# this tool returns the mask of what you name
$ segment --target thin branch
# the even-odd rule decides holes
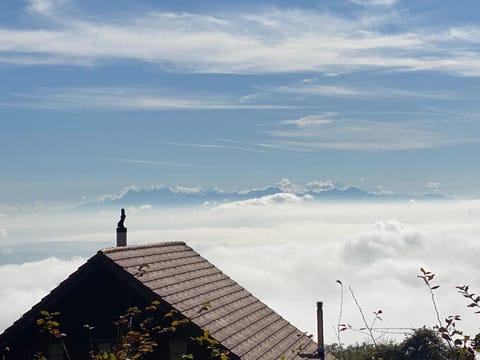
[[[378,350],[377,344],[371,328],[369,326],[367,322],[363,311],[360,305],[359,304],[357,299],[351,287],[352,286],[349,286],[349,290],[359,311],[361,315],[365,326],[371,338],[376,351]]]
[[[71,358],[67,348],[63,340],[62,339],[61,343],[63,347],[64,352],[68,360],[71,360]]]
[[[417,275],[417,277],[422,279],[424,282],[429,291],[436,316],[439,327],[442,327],[442,321],[441,321],[439,312],[435,297],[434,292],[433,293],[434,287],[433,289],[430,282],[434,277],[436,275],[426,271],[422,268],[421,269],[423,275]]]

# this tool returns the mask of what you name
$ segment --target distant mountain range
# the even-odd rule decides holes
[[[148,189],[133,189],[125,191],[122,195],[116,198],[109,198],[105,199],[100,202],[84,204],[82,207],[100,206],[116,207],[129,206],[141,206],[146,204],[157,207],[170,206],[184,206],[209,204],[213,205],[217,204],[240,201],[252,200],[284,193],[292,194],[310,201],[337,202],[341,201],[343,202],[352,201],[356,202],[367,201],[387,202],[396,201],[400,202],[412,200],[419,201],[436,201],[449,200],[450,198],[438,193],[433,193],[417,195],[378,194],[376,193],[363,191],[355,187],[349,187],[342,189],[333,188],[321,191],[306,191],[298,190],[294,191],[272,186],[267,188],[244,191],[236,191],[226,192],[216,189],[202,190],[198,189],[181,187],[175,188],[164,187]]]

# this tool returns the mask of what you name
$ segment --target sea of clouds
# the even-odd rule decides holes
[[[375,333],[385,339],[402,338],[401,329],[436,325],[436,318],[429,293],[418,276],[420,266],[435,273],[434,285],[441,285],[435,292],[441,317],[460,314],[464,317],[458,327],[470,333],[478,333],[478,316],[465,306],[469,303],[456,292],[455,286],[469,284],[472,290],[480,292],[480,274],[478,267],[480,248],[480,201],[463,201],[439,203],[333,203],[323,204],[294,196],[282,197],[277,196],[228,204],[173,209],[155,209],[148,205],[127,209],[128,244],[170,241],[184,241],[259,298],[301,329],[316,334],[315,303],[324,301],[325,335],[327,344],[338,341],[335,330],[339,322],[348,324],[357,329],[365,326],[349,291],[351,287],[368,321],[372,320],[374,311],[382,310],[382,320],[376,326],[387,329]],[[4,310],[0,322],[0,331],[7,327],[99,249],[114,245],[116,224],[120,211],[83,210],[57,213],[48,212],[5,215],[0,218],[0,308]],[[341,341],[346,343],[368,340],[366,335],[354,330],[341,332]],[[337,280],[343,283],[344,298],[342,316],[340,320],[341,287]]]

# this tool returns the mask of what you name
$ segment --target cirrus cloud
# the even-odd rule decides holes
[[[452,134],[443,129],[439,129],[434,121],[418,120],[408,120],[384,121],[349,118],[343,118],[337,113],[326,113],[304,116],[295,120],[285,120],[270,124],[271,129],[263,130],[271,138],[269,144],[276,147],[287,149],[291,148],[302,149],[306,151],[323,150],[386,151],[395,151],[425,149],[454,144],[476,142],[477,140],[466,134]]]
[[[164,69],[183,72],[252,74],[257,73],[307,72],[314,71],[328,73],[376,68],[382,68],[411,71],[430,70],[479,77],[480,52],[475,39],[464,35],[479,32],[477,27],[447,27],[432,29],[420,27],[405,27],[398,13],[370,14],[357,15],[351,18],[332,13],[297,9],[276,9],[260,10],[256,13],[181,13],[152,11],[139,15],[131,15],[114,18],[97,18],[92,20],[90,14],[77,11],[70,13],[54,1],[34,0],[29,8],[39,14],[54,15],[45,17],[45,26],[22,28],[0,27],[0,62],[22,65],[46,64],[64,64],[82,66],[89,66],[120,59],[147,62]],[[392,0],[358,1],[370,5],[394,5]],[[396,32],[384,31],[390,26],[398,28]],[[338,88],[339,93],[345,93],[344,89]]]

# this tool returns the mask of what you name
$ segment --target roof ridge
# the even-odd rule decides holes
[[[107,254],[124,251],[133,250],[138,250],[152,248],[163,247],[176,246],[181,245],[188,246],[185,242],[181,241],[171,241],[169,242],[162,242],[150,243],[144,244],[130,245],[123,247],[112,247],[99,250],[99,252],[106,254]]]
[[[281,346],[282,352],[299,343],[296,334],[304,334],[297,328],[238,283],[184,242],[159,242],[125,247],[115,247],[102,250],[98,252],[111,260],[144,286],[190,319],[193,324],[201,329],[212,326],[211,336],[222,343],[226,341],[231,352],[240,358],[248,358],[253,355],[264,360],[269,360],[269,355],[278,353],[271,349],[284,342]],[[197,312],[195,302],[191,299],[213,301],[213,306],[207,306],[206,311]],[[198,262],[184,264],[185,257],[179,255],[185,251],[185,255],[199,256]],[[153,264],[145,273],[136,273],[134,269],[145,264]],[[244,332],[255,331],[254,335],[246,340]],[[251,322],[261,322],[256,326],[252,326]],[[233,333],[225,330],[233,326]],[[261,316],[257,319],[256,312],[261,312]],[[239,337],[232,334],[242,332]],[[168,262],[167,268],[162,267]]]

